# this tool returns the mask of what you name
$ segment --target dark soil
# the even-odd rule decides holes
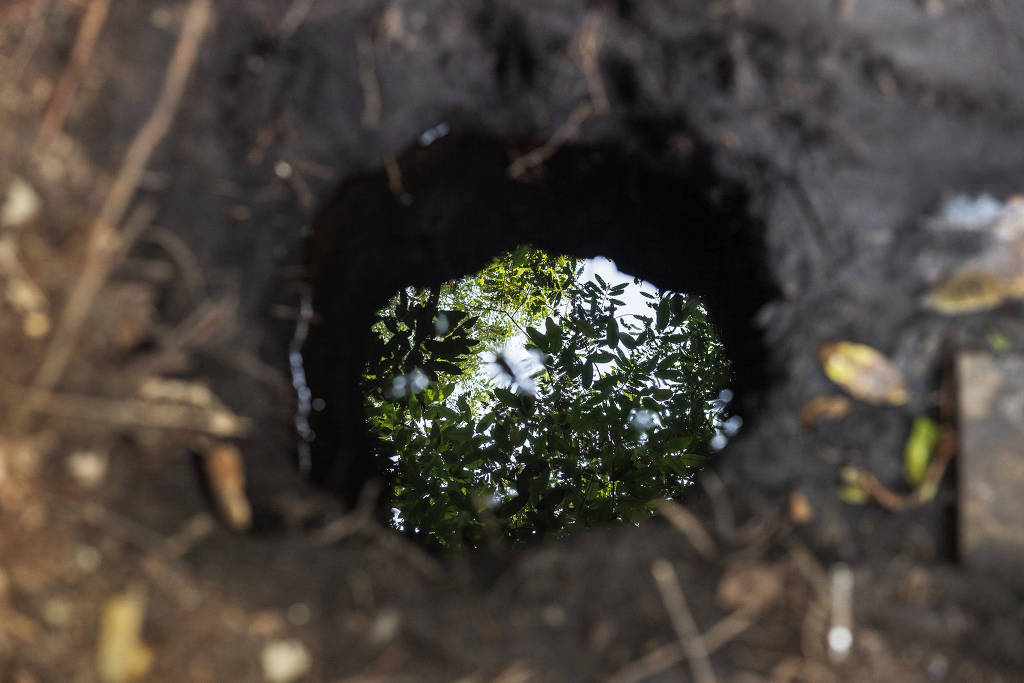
[[[689,611],[710,650],[710,667],[721,680],[1018,680],[1024,673],[1022,589],[967,572],[957,558],[955,477],[947,474],[934,502],[899,512],[841,502],[836,491],[842,466],[857,465],[902,492],[901,451],[915,415],[938,414],[942,367],[959,349],[981,347],[993,328],[1019,353],[1024,333],[1020,303],[961,318],[924,311],[920,299],[937,279],[985,247],[985,235],[934,231],[927,221],[952,194],[1017,193],[1024,154],[1024,10],[1009,2],[880,0],[837,2],[521,2],[220,0],[169,133],[146,163],[131,204],[156,211],[110,272],[52,392],[38,380],[88,262],[90,232],[132,143],[154,107],[189,4],[113,3],[89,58],[69,69],[83,16],[102,2],[7,0],[0,13],[0,191],[27,184],[40,201],[24,222],[0,226],[9,257],[0,266],[6,297],[0,322],[0,400],[8,417],[0,443],[0,681],[97,680],[103,606],[133,586],[147,595],[141,639],[152,652],[148,680],[273,680],[260,656],[295,639],[310,657],[306,680],[685,680],[701,668],[686,660],[672,621]],[[600,254],[660,286],[704,296],[734,360],[744,425],[690,500],[692,523],[593,531],[566,543],[438,561],[373,523],[359,492],[375,469],[360,457],[363,434],[354,383],[366,314],[401,283],[431,283],[474,270],[496,253],[520,242],[584,256]],[[809,399],[839,391],[824,377],[813,350],[834,339],[864,342],[886,353],[906,377],[912,399],[903,407],[857,404],[844,418],[804,429],[799,413]],[[306,350],[311,387],[328,405],[317,417],[312,482],[299,474],[288,352],[305,295],[316,310]],[[829,655],[826,635],[843,608],[832,592],[843,565],[853,568],[853,652],[843,661]],[[216,503],[236,479],[210,462],[233,446],[242,454],[250,521]],[[64,125],[40,142],[40,123],[69,83],[76,85]],[[674,603],[661,559],[674,568],[688,608]],[[418,136],[442,123],[452,132],[425,145]],[[702,546],[694,522],[714,537]]]

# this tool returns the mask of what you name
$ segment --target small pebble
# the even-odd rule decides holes
[[[565,610],[561,605],[555,604],[549,604],[543,608],[541,615],[543,622],[550,627],[555,628],[563,626],[567,619]]]
[[[156,28],[163,30],[169,29],[173,26],[175,19],[171,10],[165,6],[160,6],[153,9],[149,17],[151,25]]]
[[[272,641],[265,646],[261,653],[261,662],[264,679],[272,683],[291,683],[298,680],[309,672],[312,666],[312,659],[306,647],[300,642],[294,639]]]
[[[36,216],[40,208],[41,203],[38,195],[31,185],[19,177],[14,176],[8,184],[3,198],[3,202],[0,206],[0,227],[14,227],[26,223]]]
[[[7,282],[4,293],[6,300],[19,311],[27,312],[40,311],[47,305],[45,296],[34,283],[22,277],[11,277]]]
[[[950,667],[950,662],[946,657],[940,654],[936,654],[927,662],[927,673],[930,680],[937,681],[941,681],[946,679],[949,673]]]
[[[86,488],[94,488],[104,480],[108,465],[108,454],[97,451],[79,451],[69,455],[66,462],[68,472],[77,483]]]
[[[286,613],[289,621],[296,626],[303,626],[309,622],[311,615],[310,608],[305,603],[299,602],[289,606]]]
[[[380,645],[390,642],[397,634],[401,624],[401,615],[398,610],[391,608],[384,608],[377,615],[369,630],[369,638],[371,642]]]
[[[274,172],[279,178],[284,179],[291,177],[293,170],[291,165],[285,161],[277,161],[274,166]]]
[[[55,628],[65,628],[70,622],[73,615],[73,610],[70,602],[61,598],[50,598],[44,603],[42,611],[42,616],[45,623],[49,626]]]
[[[845,626],[833,626],[828,633],[828,640],[830,652],[834,655],[840,657],[845,657],[849,652],[853,643],[853,636],[851,630]]]
[[[102,554],[96,547],[89,545],[82,545],[77,547],[74,553],[74,558],[76,566],[83,571],[91,573],[96,571],[99,567],[102,561]]]

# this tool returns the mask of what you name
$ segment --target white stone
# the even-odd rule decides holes
[[[297,639],[272,640],[263,649],[261,653],[261,662],[264,679],[270,683],[293,683],[308,673],[312,666],[312,658],[305,646]]]
[[[19,177],[13,176],[8,184],[3,199],[3,203],[0,207],[0,227],[14,227],[30,221],[38,213],[40,206],[40,200],[38,195],[31,185]]]
[[[69,455],[66,462],[68,472],[76,482],[86,488],[92,488],[100,484],[105,477],[107,471],[108,457],[106,453],[95,451],[79,451]]]

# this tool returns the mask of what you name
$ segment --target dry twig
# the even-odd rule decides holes
[[[769,681],[773,683],[792,683],[796,681],[815,681],[819,683],[833,683],[839,680],[833,672],[826,666],[812,660],[796,656],[790,656],[779,662],[771,671]]]
[[[190,0],[186,10],[182,31],[166,70],[163,86],[151,115],[131,142],[118,173],[98,215],[90,227],[83,266],[47,349],[46,356],[35,374],[32,392],[14,416],[15,431],[22,431],[26,421],[61,378],[75,349],[80,331],[98,294],[110,273],[115,255],[123,248],[119,226],[137,189],[150,157],[169,129],[176,113],[201,42],[211,20],[211,0]]]
[[[4,616],[0,621],[0,637],[11,636],[15,639],[19,640],[33,650],[37,651],[41,644],[47,639],[48,635],[44,626],[35,620],[23,614],[13,606],[8,604],[2,604],[0,608],[0,616]]]
[[[409,566],[419,571],[421,575],[428,579],[436,581],[442,579],[446,573],[441,564],[433,557],[417,545],[390,529],[375,524],[370,527],[374,532],[373,536],[376,543],[390,553],[398,556]]]
[[[282,18],[277,27],[276,36],[278,41],[283,41],[288,39],[305,21],[316,0],[292,0],[292,1]]]
[[[169,593],[182,605],[187,605],[193,608],[201,601],[201,590],[195,581],[187,564],[183,562],[180,556],[174,554],[176,548],[167,541],[173,541],[174,537],[169,538],[140,522],[122,514],[95,501],[89,501],[82,504],[78,501],[71,501],[64,493],[44,488],[37,489],[53,501],[51,509],[70,524],[76,525],[84,523],[93,527],[102,529],[105,535],[144,551],[139,564],[152,581],[153,585]]]
[[[578,34],[575,41],[575,50],[579,58],[581,69],[584,75],[590,100],[593,105],[594,113],[599,115],[607,113],[610,107],[599,65],[600,45],[602,36],[601,31],[603,22],[601,13],[595,10],[588,13]]]
[[[174,535],[166,538],[161,545],[160,555],[168,559],[176,560],[183,557],[200,542],[205,539],[216,530],[216,523],[214,519],[209,513],[203,512],[191,516]]]
[[[667,670],[686,659],[686,655],[678,642],[672,642],[657,648],[638,659],[624,666],[604,683],[639,683]],[[708,630],[703,636],[705,647],[709,655],[713,653],[750,627],[753,623],[747,610],[740,609],[723,618]]]
[[[397,198],[401,198],[405,192],[401,168],[396,158],[392,156],[389,156],[384,159],[384,165],[388,181],[388,187],[392,194]]]
[[[956,436],[953,428],[944,424],[940,429],[940,438],[935,457],[931,461],[920,484],[908,494],[901,495],[894,492],[883,484],[871,472],[853,467],[843,468],[842,477],[846,484],[858,487],[879,504],[891,512],[898,512],[925,504],[932,500],[943,476],[956,451]]]
[[[312,544],[318,546],[332,545],[349,536],[361,531],[373,523],[373,513],[375,504],[381,489],[379,484],[371,483],[365,485],[361,491],[356,507],[352,512],[330,522],[312,534],[309,539]]]
[[[350,513],[329,523],[312,534],[308,540],[313,544],[319,546],[332,545],[350,536],[361,535],[372,539],[380,546],[390,553],[400,555],[409,565],[417,570],[425,577],[435,580],[444,575],[444,570],[436,560],[424,551],[394,532],[379,525],[374,518],[374,509],[380,490],[380,484],[367,484],[361,492],[356,508]]]
[[[659,557],[652,565],[651,571],[656,583],[682,649],[686,656],[694,680],[698,683],[715,683],[717,679],[711,666],[708,649],[688,607],[683,590],[674,569],[668,560]]]
[[[136,359],[125,369],[125,373],[152,374],[160,374],[161,370],[178,356],[214,337],[226,334],[223,329],[226,321],[233,315],[234,304],[229,296],[217,299],[207,299],[194,309],[186,319],[173,328],[160,330],[156,340],[160,350]]]
[[[359,35],[356,40],[358,71],[359,80],[363,91],[364,105],[361,120],[366,127],[375,127],[379,124],[382,107],[380,82],[376,72],[373,39],[366,35]]]
[[[181,281],[189,297],[192,302],[198,301],[206,286],[205,278],[201,267],[192,250],[184,240],[171,230],[153,225],[142,240],[157,246],[163,250],[179,270]]]
[[[788,556],[794,568],[804,577],[811,589],[801,626],[801,648],[804,658],[796,658],[801,661],[821,660],[825,658],[825,637],[828,627],[831,597],[831,586],[827,572],[807,546],[795,536],[790,536],[786,541]]]
[[[700,474],[699,483],[707,494],[710,501],[715,522],[715,531],[718,537],[727,543],[731,543],[736,538],[736,527],[735,514],[731,505],[726,488],[720,477],[708,468]]]
[[[11,61],[14,65],[13,74],[10,78],[11,83],[18,83],[45,33],[46,23],[46,15],[52,0],[35,0],[32,4],[32,15],[22,34],[21,40]],[[0,22],[7,18],[0,14]]]
[[[567,142],[576,136],[582,124],[595,113],[595,105],[588,101],[580,104],[571,112],[568,118],[552,135],[545,143],[518,157],[511,162],[506,172],[512,179],[517,179],[530,170],[542,164],[556,153]]]
[[[717,548],[714,541],[694,515],[688,510],[673,501],[665,500],[658,503],[658,512],[670,522],[674,527],[685,535],[692,546],[704,559],[709,560],[717,556]]]
[[[25,393],[26,403],[31,401],[34,405],[34,410],[55,417],[86,420],[127,427],[137,427],[198,432],[222,438],[243,438],[249,433],[250,420],[221,407],[211,407],[207,408],[184,404],[131,399],[112,399],[94,396],[29,389]]]
[[[517,179],[530,170],[542,164],[556,153],[565,144],[577,135],[582,124],[593,115],[605,115],[610,108],[606,90],[599,66],[599,60],[603,23],[601,13],[594,11],[588,14],[574,40],[573,47],[586,83],[588,94],[588,101],[581,103],[574,108],[567,119],[551,136],[545,143],[513,160],[507,170],[509,177]]]
[[[40,152],[48,147],[59,132],[66,118],[83,75],[92,57],[98,36],[107,17],[111,0],[90,0],[81,22],[71,54],[69,62],[54,90],[53,96],[41,122],[35,142],[35,149]]]
[[[218,343],[203,347],[203,353],[212,359],[247,375],[273,389],[283,393],[292,390],[290,382],[278,368],[264,361],[253,353],[248,352],[235,347],[230,347],[224,343]]]

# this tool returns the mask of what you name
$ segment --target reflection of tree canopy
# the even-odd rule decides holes
[[[715,428],[714,398],[728,376],[728,363],[703,308],[680,294],[639,292],[646,299],[647,315],[621,314],[628,283],[610,285],[602,280],[578,282],[577,261],[524,247],[500,257],[479,274],[434,290],[404,290],[379,314],[364,380],[368,426],[378,440],[378,456],[386,463],[399,525],[407,534],[432,547],[446,550],[478,546],[489,538],[505,537],[517,541],[562,535],[575,527],[650,517],[656,498],[679,496],[708,451]],[[531,367],[517,360],[509,345],[528,350],[539,360]]]

